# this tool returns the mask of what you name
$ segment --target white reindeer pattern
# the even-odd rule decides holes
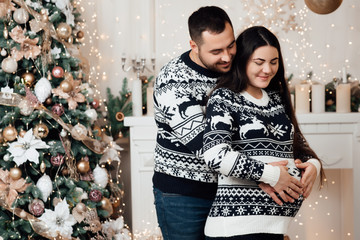
[[[232,118],[230,114],[231,113],[226,112],[225,111],[224,116],[215,115],[217,116],[212,116],[211,121],[211,129],[216,129],[215,126],[219,123],[225,124],[230,126],[231,128],[232,124]]]
[[[269,132],[265,125],[264,126],[263,121],[257,119],[255,115],[252,119],[252,123],[249,123],[244,125],[240,127],[240,137],[242,138],[246,138],[245,134],[246,135],[248,131],[253,130],[259,130],[263,129],[264,133],[267,137],[269,134]]]

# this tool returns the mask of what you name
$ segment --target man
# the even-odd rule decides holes
[[[188,18],[188,25],[191,39],[190,44],[191,50],[172,60],[162,68],[156,80],[154,93],[155,119],[158,127],[157,144],[155,151],[155,170],[153,179],[155,202],[159,225],[165,240],[176,240],[180,239],[193,240],[204,239],[204,225],[214,197],[216,192],[217,183],[217,176],[207,166],[202,157],[202,142],[204,126],[204,114],[207,94],[211,91],[220,75],[230,70],[232,61],[236,51],[235,39],[232,24],[226,12],[220,8],[213,6],[199,8]]]

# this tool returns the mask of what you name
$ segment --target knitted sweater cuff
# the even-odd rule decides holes
[[[321,165],[318,159],[310,159],[306,162],[311,163],[316,167],[317,171],[317,175],[318,177],[320,172],[321,166]]]
[[[280,175],[280,168],[275,166],[270,166],[272,165],[265,164],[264,166],[264,170],[262,175],[259,181],[266,183],[273,187],[276,185],[279,179]]]

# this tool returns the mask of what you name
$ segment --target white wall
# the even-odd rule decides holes
[[[313,79],[326,83],[331,81],[335,77],[342,77],[341,70],[344,65],[355,80],[360,77],[360,64],[358,60],[360,56],[360,2],[356,0],[345,0],[335,12],[325,15],[315,14],[307,8],[303,0],[244,0],[240,1],[230,0],[184,0],[180,1],[168,0],[85,0],[80,4],[86,10],[83,14],[88,24],[88,31],[87,42],[91,37],[91,41],[83,50],[86,54],[94,51],[90,58],[93,69],[93,79],[97,81],[104,96],[104,89],[110,85],[115,94],[121,89],[121,81],[125,76],[131,79],[135,77],[132,71],[125,73],[121,70],[121,57],[125,54],[129,60],[136,57],[146,57],[149,63],[149,58],[156,55],[157,65],[157,70],[170,59],[189,49],[189,37],[187,27],[187,18],[194,11],[203,5],[216,5],[224,8],[232,19],[236,35],[252,24],[265,26],[272,29],[279,37],[286,65],[287,75],[294,74],[295,79],[303,80],[308,72],[313,71]],[[289,26],[295,26],[297,30],[289,30]],[[280,5],[282,12],[275,12]],[[290,3],[294,3],[294,8],[290,8]],[[290,21],[290,25],[281,21]],[[146,71],[145,75],[153,75]],[[261,3],[266,3],[262,8]]]

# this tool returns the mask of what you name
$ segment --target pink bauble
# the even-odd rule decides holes
[[[60,116],[64,114],[64,109],[63,105],[59,104],[55,104],[52,108],[52,112],[57,115]]]
[[[52,156],[50,160],[51,164],[56,167],[57,167],[63,164],[64,162],[64,156],[60,154],[55,155],[57,156]]]
[[[39,199],[35,199],[28,205],[29,211],[30,213],[37,217],[42,215],[44,212],[44,207],[45,209],[43,201]]]
[[[64,75],[64,69],[62,67],[58,66],[57,66],[53,68],[52,71],[52,75],[57,78],[62,78]]]
[[[97,109],[99,106],[99,100],[97,99],[93,99],[93,102],[91,104],[94,109]]]
[[[90,200],[94,202],[100,202],[102,198],[102,194],[99,190],[95,189],[94,189],[90,191],[88,195]]]

